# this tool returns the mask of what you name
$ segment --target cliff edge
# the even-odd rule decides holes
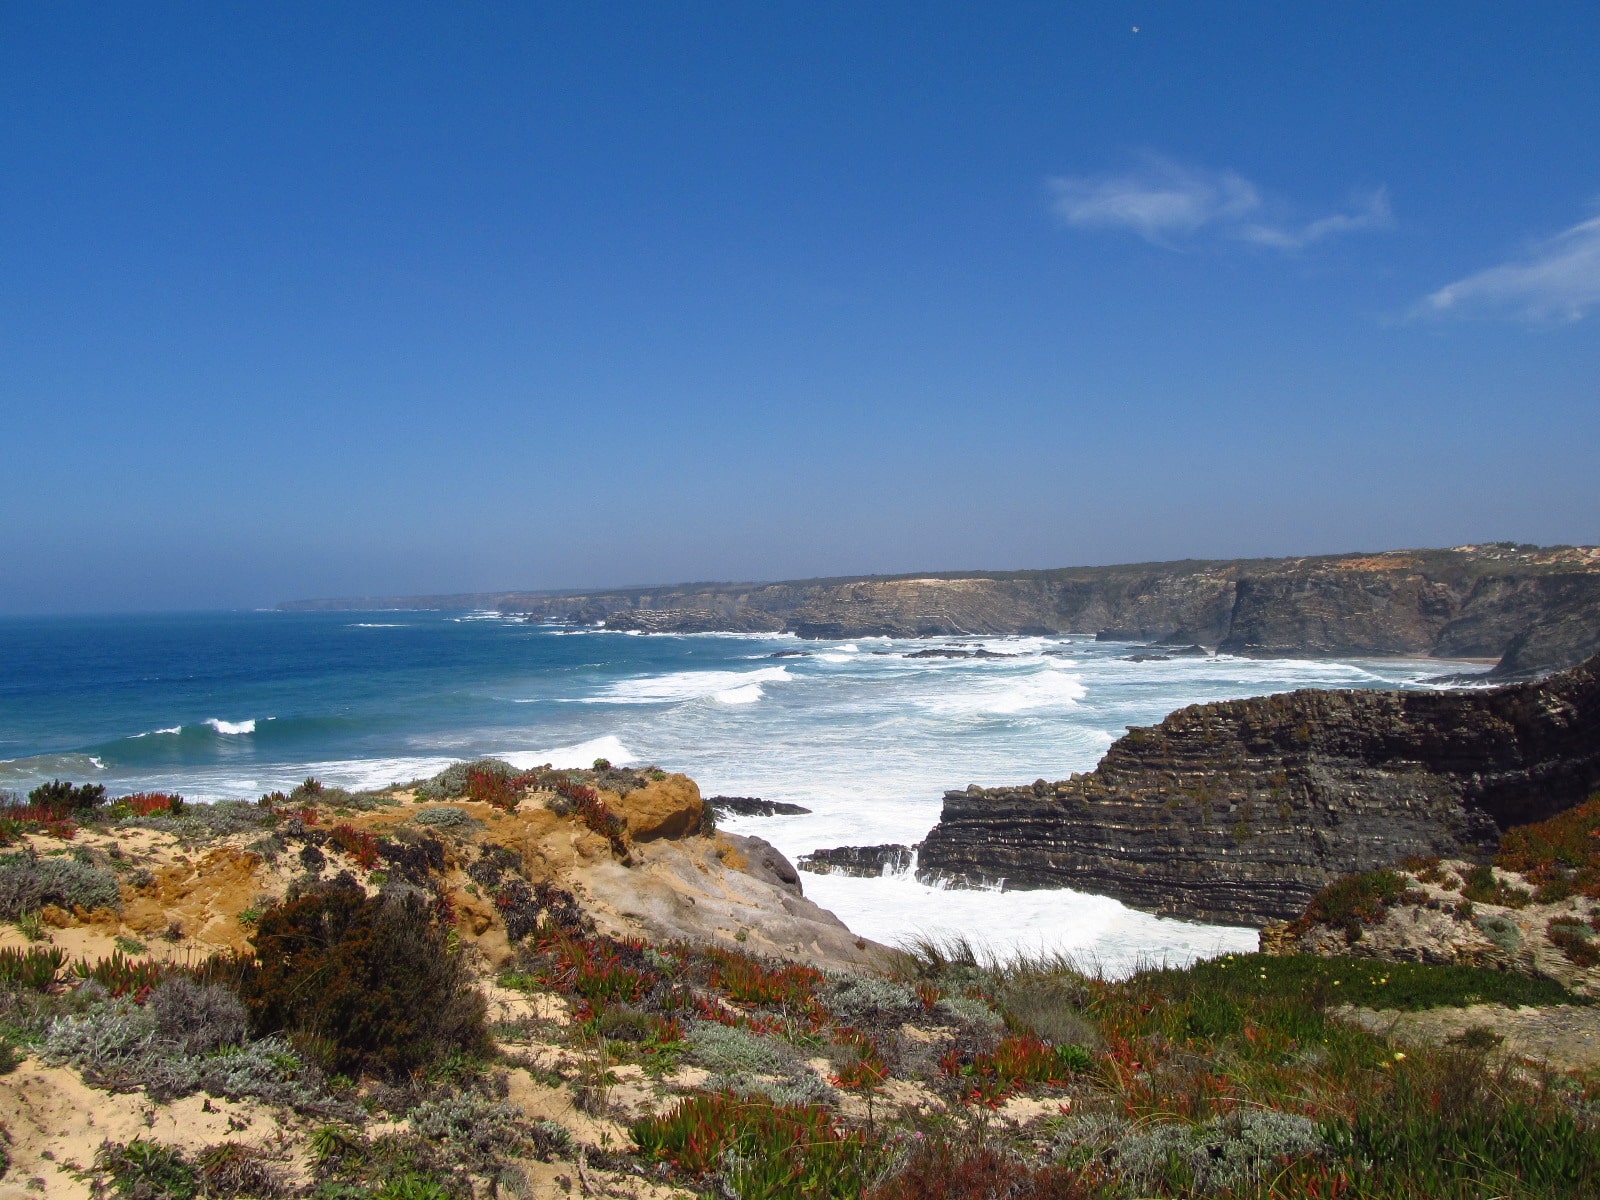
[[[1409,855],[1471,857],[1494,849],[1501,829],[1546,818],[1579,802],[1600,783],[1600,655],[1540,683],[1453,692],[1301,691],[1280,695],[1186,707],[1152,727],[1135,728],[1113,745],[1094,772],[1055,783],[946,793],[941,819],[921,847],[918,877],[1016,888],[1067,887],[1103,894],[1160,914],[1253,924],[1296,917],[1320,888],[1339,876],[1389,865]]]

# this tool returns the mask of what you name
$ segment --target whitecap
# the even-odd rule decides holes
[[[410,627],[405,623],[390,623],[367,622],[363,623],[352,623],[347,627],[354,628],[399,628]]]
[[[616,765],[623,765],[636,759],[634,753],[614,735],[603,735],[577,744],[536,751],[515,751],[493,755],[520,769],[525,770],[546,764],[563,769],[589,768],[596,759],[605,759]]]
[[[182,725],[157,729],[136,734],[131,736],[132,739],[140,739],[152,736],[171,735],[179,735],[182,731]]]
[[[257,722],[254,718],[233,722],[217,718],[209,718],[204,723],[212,728],[217,734],[230,736],[252,734],[256,731]]]
[[[965,674],[948,679],[948,689],[937,695],[921,697],[916,702],[928,712],[951,716],[1011,715],[1035,711],[1077,707],[1088,692],[1080,676],[1063,669],[1050,660],[1048,665],[1020,676],[1012,674],[997,678],[980,678]]]
[[[788,681],[794,678],[785,666],[774,666],[751,671],[690,671],[618,681],[607,686],[596,696],[582,698],[584,703],[649,704],[670,704],[716,696],[720,693],[742,689],[754,684]]]
[[[761,700],[764,694],[759,684],[751,684],[745,686],[726,690],[714,693],[712,698],[719,703],[730,705],[742,705],[753,704]]]

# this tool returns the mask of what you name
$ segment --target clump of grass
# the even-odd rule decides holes
[[[690,1177],[716,1178],[734,1195],[756,1200],[862,1195],[871,1184],[879,1157],[863,1131],[843,1127],[821,1106],[781,1105],[759,1098],[701,1095],[684,1099],[666,1113],[636,1122],[629,1130],[644,1155],[667,1162]]]
[[[31,947],[25,950],[14,948],[0,948],[0,984],[11,984],[19,987],[41,992],[49,990],[55,983],[67,959],[65,951],[55,947]]]

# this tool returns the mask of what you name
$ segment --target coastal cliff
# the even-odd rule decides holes
[[[1092,636],[1112,640],[1208,645],[1243,657],[1404,655],[1497,659],[1495,678],[1524,679],[1574,665],[1600,649],[1600,548],[1545,548],[1497,544],[1447,549],[1272,559],[1201,560],[1033,571],[823,579],[760,584],[693,584],[584,593],[512,592],[474,595],[296,602],[280,606],[293,609],[488,608],[547,621],[651,632],[789,632],[805,638],[904,637],[1019,634]]]
[[[1257,924],[1296,917],[1317,890],[1339,876],[1389,865],[1409,855],[1470,857],[1491,851],[1505,827],[1544,819],[1577,803],[1600,783],[1600,655],[1540,683],[1459,692],[1305,691],[1183,708],[1155,726],[1133,729],[1113,745],[1095,771],[1060,782],[946,793],[941,819],[921,847],[919,878],[1020,888],[1069,887],[1115,897],[1133,906],[1168,915]]]

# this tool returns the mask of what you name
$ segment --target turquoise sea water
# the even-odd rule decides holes
[[[1454,664],[1426,661],[1183,659],[1130,663],[1135,647],[1065,638],[957,639],[1016,657],[976,660],[906,659],[927,641],[804,642],[783,636],[639,636],[531,625],[491,613],[244,613],[0,620],[0,789],[20,791],[53,777],[104,782],[111,791],[176,790],[194,799],[250,798],[311,776],[346,786],[374,786],[428,775],[455,759],[493,753],[520,765],[652,762],[693,775],[705,791],[795,801],[815,810],[810,816],[724,821],[732,830],[765,836],[792,857],[822,846],[918,841],[934,823],[946,788],[1059,777],[1090,768],[1127,725],[1152,723],[1182,704],[1307,687],[1416,687]],[[1175,959],[1254,944],[1253,932],[1148,918],[1108,900],[1069,892],[973,892],[929,888],[906,876],[861,881],[807,875],[806,893],[840,914],[857,932],[890,941],[916,933],[962,933],[998,950],[1038,945],[1073,950],[1116,970],[1141,957]]]

